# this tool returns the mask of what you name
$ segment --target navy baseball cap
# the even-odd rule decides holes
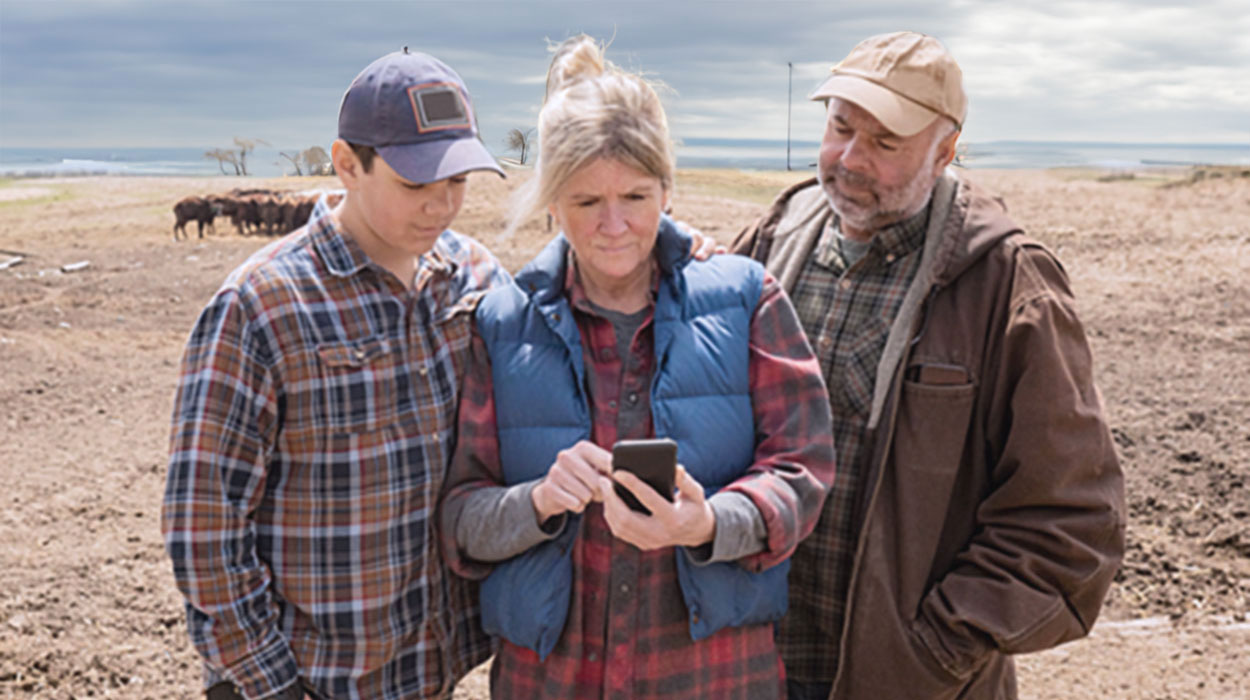
[[[419,52],[409,53],[406,47],[403,51],[391,53],[371,63],[353,81],[345,93],[340,106],[338,136],[350,143],[374,147],[380,157],[403,178],[417,183],[429,183],[475,170],[489,170],[506,175],[480,139],[468,91],[460,77],[448,66],[434,57]]]

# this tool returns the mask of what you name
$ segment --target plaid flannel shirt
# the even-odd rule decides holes
[[[561,637],[551,655],[541,664],[536,653],[502,640],[491,671],[492,696],[511,699],[634,698],[769,698],[784,695],[784,676],[771,623],[722,629],[707,639],[692,641],[672,547],[646,552],[613,537],[598,503],[586,508],[573,551],[574,577],[571,608]],[[721,491],[743,493],[759,508],[768,528],[766,549],[740,561],[771,566],[785,560],[814,525],[834,470],[827,395],[816,364],[789,300],[770,275],[751,322],[749,379],[758,441],[754,462],[738,480]],[[612,322],[597,314],[585,296],[571,263],[565,285],[581,336],[593,420],[592,441],[608,448],[618,439],[653,437],[648,386],[654,369],[652,316],[650,310],[633,338],[628,358],[618,356]],[[444,509],[482,488],[498,488],[503,483],[489,358],[483,342],[475,333],[470,367],[466,374],[459,423],[459,441],[447,482]],[[462,556],[452,533],[443,532],[444,551],[455,573],[476,579],[486,577],[491,566]]]
[[[794,555],[790,577],[790,609],[780,626],[778,638],[789,679],[808,682],[832,681],[836,675],[843,618],[859,523],[854,522],[855,507],[861,497],[862,475],[871,446],[866,434],[877,370],[892,321],[919,266],[929,213],[927,207],[912,218],[876,233],[865,256],[849,268],[830,223],[795,284],[793,299],[796,311],[819,359],[829,390],[839,471],[816,529]]]
[[[484,246],[448,230],[419,261],[412,290],[368,259],[354,241],[338,229],[322,199],[306,227],[260,250],[232,274],[201,314],[187,342],[172,419],[170,455],[162,525],[177,584],[185,596],[189,635],[206,663],[206,684],[229,679],[248,699],[273,695],[299,681],[324,697],[393,699],[449,696],[454,681],[489,656],[489,641],[480,630],[475,592],[446,573],[436,549],[434,511],[454,436],[458,387],[471,334],[472,312],[484,289],[510,278]]]

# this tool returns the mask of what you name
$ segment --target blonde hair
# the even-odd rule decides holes
[[[518,192],[508,231],[513,231],[525,220],[537,214],[554,201],[558,192],[576,171],[596,158],[609,158],[659,179],[666,192],[673,189],[675,160],[665,112],[653,86],[639,75],[623,71],[604,58],[604,47],[588,35],[582,34],[566,40],[556,47],[547,76],[546,95],[539,117],[539,149],[535,175]]]

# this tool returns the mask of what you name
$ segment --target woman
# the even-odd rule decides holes
[[[606,63],[597,42],[580,35],[558,47],[548,75],[548,94],[539,119],[540,155],[523,219],[546,208],[563,231],[516,278],[514,285],[489,293],[479,306],[472,358],[460,400],[459,441],[442,502],[443,539],[449,564],[461,576],[480,579],[483,625],[502,640],[492,668],[492,695],[501,698],[648,697],[780,697],[784,674],[770,624],[785,612],[787,557],[815,524],[834,470],[827,395],[817,365],[787,297],[757,263],[727,254],[692,263],[689,239],[662,216],[672,191],[674,164],[666,117],[649,84]],[[627,472],[612,473],[610,448],[620,438],[672,437],[678,444],[677,492],[670,502]],[[632,492],[652,514],[633,512],[613,490],[613,481]]]

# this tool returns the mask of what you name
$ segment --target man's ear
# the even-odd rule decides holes
[[[961,133],[961,129],[955,128],[943,138],[936,150],[935,161],[935,171],[939,172],[949,165],[954,159],[956,155],[956,148],[958,139]]]
[[[348,143],[342,139],[337,139],[332,143],[331,152],[331,159],[335,170],[345,189],[352,190],[356,188],[357,181],[363,172],[362,164]]]

